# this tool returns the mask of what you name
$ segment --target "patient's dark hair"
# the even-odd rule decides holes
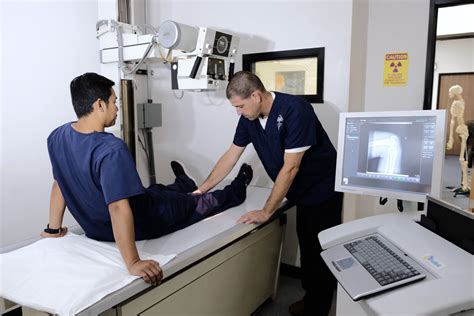
[[[259,77],[254,74],[250,72],[244,71],[239,71],[233,76],[228,85],[226,91],[226,95],[228,99],[233,98],[231,97],[237,96],[243,99],[247,99],[253,92],[257,91],[265,92],[266,90],[262,82]]]
[[[78,118],[86,116],[93,111],[93,103],[99,98],[107,103],[112,93],[111,89],[114,84],[114,82],[102,76],[95,73],[86,73],[73,79],[70,84],[71,99],[73,104],[74,110]]]

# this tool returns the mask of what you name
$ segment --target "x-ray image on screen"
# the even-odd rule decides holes
[[[358,173],[371,173],[406,176],[416,177],[420,175],[420,157],[422,147],[420,143],[423,133],[423,125],[419,124],[406,124],[406,122],[365,122],[360,125],[360,147],[358,163]],[[413,141],[414,136],[419,138]]]
[[[402,150],[399,137],[395,134],[381,131],[372,131],[370,133],[368,147],[366,170],[368,172],[388,174],[401,174],[401,158]]]
[[[343,113],[340,120],[336,177],[336,190],[346,192],[384,196],[389,196],[409,200],[424,201],[427,194],[435,195],[439,193],[444,151],[445,111],[434,110],[430,111],[408,111]]]

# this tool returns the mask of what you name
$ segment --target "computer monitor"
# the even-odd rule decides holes
[[[446,110],[424,110],[420,111],[355,112],[340,113],[338,144],[337,166],[335,186],[336,191],[346,192],[412,201],[425,202],[428,194],[434,197],[440,197],[444,159],[446,116]]]

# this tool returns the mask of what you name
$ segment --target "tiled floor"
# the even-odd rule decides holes
[[[292,315],[288,312],[288,306],[302,298],[304,294],[304,291],[301,286],[301,281],[298,279],[282,275],[280,275],[278,287],[275,299],[268,301],[259,308],[252,316],[288,316]],[[335,298],[333,301],[333,305],[331,309],[330,316],[335,316]]]

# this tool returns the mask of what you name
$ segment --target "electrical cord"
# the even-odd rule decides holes
[[[184,91],[181,91],[181,95],[179,96],[177,95],[175,90],[173,90],[173,94],[175,98],[175,99],[180,100],[184,97]]]
[[[136,135],[138,136],[138,140],[142,148],[145,153],[147,160],[147,162],[149,162],[149,158],[148,147],[142,140],[140,136],[140,134]],[[144,134],[144,129],[140,129],[142,134]],[[142,136],[145,137],[145,135]]]
[[[128,70],[126,66],[123,66],[122,69],[123,73],[127,75],[134,73],[138,70],[138,69],[143,63],[148,56],[151,51],[151,50],[156,42],[155,43],[155,38],[154,36],[152,40],[149,44],[142,57],[139,61],[139,62],[135,64],[135,65],[132,69]]]

